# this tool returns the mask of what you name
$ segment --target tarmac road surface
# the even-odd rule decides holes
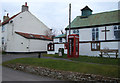
[[[40,76],[28,73],[16,70],[11,69],[6,67],[2,67],[2,81],[59,81],[61,80],[53,79],[48,77]],[[3,62],[9,60],[11,60],[17,58],[27,57],[31,57],[35,58],[39,56],[36,54],[5,54],[7,55],[2,55],[2,60]]]
[[[2,81],[56,81],[58,80],[46,77],[35,75],[28,73],[20,71],[15,70],[5,67],[2,68],[3,70],[2,74],[3,72],[2,77]]]

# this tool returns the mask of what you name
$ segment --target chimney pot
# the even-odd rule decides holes
[[[7,17],[9,17],[9,13],[7,13]]]
[[[25,6],[27,6],[27,2],[25,2]]]
[[[27,6],[27,2],[25,2],[25,5],[22,5],[22,12],[27,11],[28,11],[29,7]]]

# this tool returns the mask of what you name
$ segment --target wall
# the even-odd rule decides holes
[[[107,38],[106,36],[107,40],[111,40],[115,39],[114,32],[114,26],[106,26],[106,29],[110,31],[106,32],[107,36]],[[105,32],[102,32],[102,30],[105,30],[105,26],[103,27],[99,27],[99,40],[105,40]]]
[[[29,52],[29,49],[26,47],[29,47],[29,40],[17,34],[14,34],[8,42],[7,40],[7,47],[6,52]]]
[[[79,54],[82,55],[94,56],[98,56],[100,52],[98,51],[91,51],[91,43],[80,43],[79,46]],[[92,28],[86,28],[84,29],[79,29],[79,41],[92,41]],[[108,48],[111,49],[118,49],[119,48],[120,50],[120,45],[119,47],[118,42],[101,42],[100,47],[100,49]],[[115,39],[114,32],[114,26],[106,26],[108,28],[106,29],[110,31],[107,32],[107,40],[114,40]],[[105,30],[105,25],[104,27],[98,27],[99,29],[99,40],[105,40],[105,32],[102,32],[102,30]],[[67,36],[68,38],[69,31],[68,29],[67,32]],[[74,30],[71,30],[71,35],[73,31]],[[120,51],[119,52],[120,54]]]
[[[55,43],[61,43],[61,42],[59,42],[59,38],[54,38],[53,42]],[[65,40],[67,39],[63,38],[62,39],[62,43],[65,42],[67,41]]]
[[[55,54],[56,53],[58,53],[59,48],[64,48],[64,45],[64,44],[55,44]],[[58,43],[62,43],[58,41],[60,40],[58,39],[60,38],[56,38],[52,41],[54,41],[54,43],[58,42]],[[63,43],[67,41],[66,40],[65,38],[62,38],[62,42]],[[64,53],[67,54],[67,50],[65,49],[64,49]]]
[[[32,40],[25,39],[25,38],[15,33],[15,31],[27,33],[37,34],[42,35],[46,35],[46,31],[49,31],[50,29],[38,19],[33,15],[30,12],[26,11],[13,18],[12,21],[14,22],[10,23],[9,21],[9,23],[4,25],[5,29],[3,33],[2,33],[5,40],[3,47],[4,45],[5,51],[8,52],[27,52],[44,50],[48,49],[46,47],[47,42],[45,42],[45,44],[39,40],[39,41],[37,39],[36,41]],[[43,44],[42,47],[43,45],[43,49],[40,49],[39,46],[40,45],[39,42],[40,42]],[[35,45],[33,44],[34,42],[35,44]],[[31,43],[31,48],[30,46]],[[33,49],[32,47],[33,45]]]
[[[4,45],[3,45],[4,47],[4,51],[9,52],[25,52],[29,50],[27,49],[28,43],[28,39],[27,41],[24,37],[20,36],[14,32],[14,24],[12,23],[10,23],[3,26],[5,28],[3,33],[2,34],[5,40],[4,41]],[[20,43],[24,42],[23,43],[23,44]]]
[[[99,51],[91,51],[91,43],[79,43],[79,55],[94,56],[99,56]]]
[[[68,41],[69,30],[66,30],[66,35],[67,33],[66,37],[66,41]],[[76,34],[74,33],[73,32],[74,30],[73,29],[69,32],[71,32],[70,34]],[[78,33],[80,37],[80,29],[77,30],[79,30],[79,33]],[[78,29],[75,29],[75,31],[76,30]]]
[[[14,31],[24,32],[28,33],[32,33],[37,34],[46,35],[46,31],[50,31],[50,29],[43,23],[33,15],[29,12],[27,11],[26,11],[22,13],[17,16],[13,19],[14,26],[14,28],[15,26]]]
[[[119,53],[118,57],[120,58],[120,40],[118,43]]]
[[[64,44],[58,44],[54,44],[54,51],[47,51],[47,54],[53,54],[58,53],[59,48],[64,48]],[[61,43],[61,42],[59,42],[59,38],[54,38],[53,42],[55,43]],[[67,49],[64,49],[64,53],[67,54]],[[65,42],[65,38],[62,38],[62,43],[64,42]]]
[[[40,51],[38,52],[43,51],[47,51],[47,45],[50,41],[41,40],[35,39],[27,39],[17,34],[13,34],[15,35],[13,37],[15,38],[11,38],[11,39],[7,44],[8,47],[7,48],[6,52],[37,52]]]
[[[92,29],[91,28],[87,28],[85,29],[80,29],[79,32],[79,41],[92,41]]]
[[[31,39],[29,40],[30,44],[29,42],[30,52],[43,51],[47,51],[47,44],[52,41],[40,40],[35,39]]]
[[[2,36],[4,39],[4,44],[2,44],[2,48],[5,52],[6,48],[5,50],[7,44],[8,38],[8,33],[9,35],[8,30],[9,29],[11,28],[8,26],[8,24],[4,25],[1,27],[5,29],[3,30],[2,31]],[[8,27],[8,28],[7,29],[7,27]]]
[[[2,27],[0,23],[0,54],[2,50],[2,29],[1,31]]]

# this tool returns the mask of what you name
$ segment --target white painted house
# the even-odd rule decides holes
[[[67,54],[67,49],[64,49],[65,48],[65,45],[64,45],[66,41],[66,35],[64,34],[59,35],[53,38],[53,42],[50,43],[50,44],[48,44],[48,51],[47,51],[47,54],[55,54],[59,52],[59,49],[63,48],[64,49],[64,53]],[[49,45],[50,45],[50,46]],[[51,49],[52,48],[52,49]]]
[[[118,20],[118,17],[120,17],[120,14],[117,13],[120,12],[120,10],[111,11],[109,12],[105,12],[94,14],[92,14],[92,10],[87,6],[80,11],[82,11],[82,15],[81,16],[77,16],[71,23],[71,34],[78,34],[79,36],[79,55],[97,56],[98,56],[100,52],[100,50],[105,49],[115,49],[119,51],[119,57],[120,55],[120,27],[119,23],[120,25],[120,20]],[[69,34],[69,26],[65,29],[66,31],[66,40]]]
[[[2,28],[1,19],[0,22],[0,53],[2,50]]]
[[[9,18],[8,14],[7,16],[4,16],[4,19],[2,23],[2,35],[3,33],[2,41],[2,45],[3,45],[2,49],[6,52],[42,52],[40,51],[44,52],[47,51],[47,45],[51,40],[52,39],[47,36],[46,32],[48,32],[51,30],[48,27],[37,18],[29,11],[29,6],[28,8],[27,3],[24,4],[26,5],[22,5],[22,11],[15,15],[10,18]]]

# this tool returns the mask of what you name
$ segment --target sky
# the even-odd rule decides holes
[[[21,6],[25,4],[26,1],[29,7],[29,11],[34,15],[41,21],[50,28],[54,30],[55,30],[57,35],[62,33],[59,31],[62,30],[65,32],[65,28],[68,24],[69,22],[68,17],[69,19],[69,3],[71,3],[71,20],[73,20],[76,16],[80,16],[81,14],[81,9],[85,7],[86,5],[93,10],[92,14],[104,12],[117,10],[118,8],[118,4],[119,0],[103,0],[105,1],[101,0],[0,0],[0,20],[2,20],[4,15],[6,15],[8,12],[10,17],[20,12],[21,10]],[[6,10],[6,12],[4,11]]]

